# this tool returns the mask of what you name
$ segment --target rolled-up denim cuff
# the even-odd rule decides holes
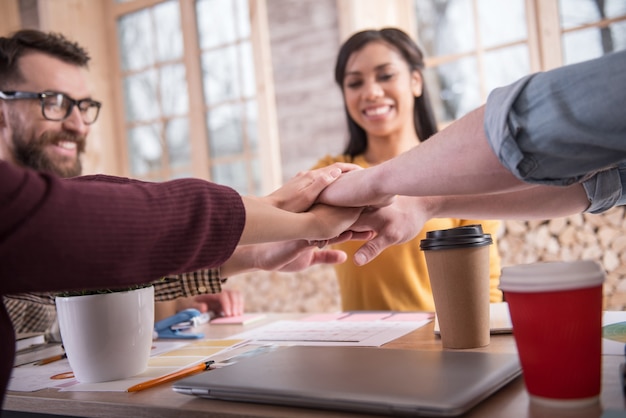
[[[615,206],[624,204],[624,198],[623,189],[626,179],[626,167],[620,167],[608,169],[597,173],[582,183],[591,205],[584,212],[596,214],[604,212]]]
[[[524,176],[518,171],[518,166],[524,158],[524,153],[520,150],[515,138],[516,133],[514,127],[512,128],[509,123],[509,110],[532,76],[527,76],[505,88],[494,89],[490,94],[485,106],[485,110],[484,127],[487,139],[491,147],[503,166],[519,179],[525,181]]]
[[[527,76],[508,86],[494,89],[488,97],[485,110],[484,127],[489,143],[502,164],[514,175],[522,181],[536,184],[567,185],[584,181],[602,170],[617,166],[626,158],[626,101],[623,90],[615,87],[626,85],[626,50],[598,58]]]
[[[527,76],[508,86],[494,89],[490,94],[486,103],[484,125],[487,140],[503,166],[519,179],[528,183],[558,186],[567,186],[583,180],[584,175],[572,176],[559,176],[554,174],[564,170],[569,173],[572,164],[567,157],[563,158],[562,144],[558,141],[553,144],[547,140],[538,147],[528,143],[531,137],[545,135],[549,136],[550,130],[545,128],[544,123],[537,123],[541,128],[534,127],[535,121],[529,122],[529,116],[545,113],[555,114],[555,111],[544,103],[535,107],[530,106],[526,97],[534,78],[541,73]],[[516,102],[520,101],[524,104],[516,106]]]

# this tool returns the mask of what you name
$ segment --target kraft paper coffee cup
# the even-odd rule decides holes
[[[521,265],[503,268],[500,284],[509,306],[513,329],[527,390],[532,400],[543,405],[580,407],[598,402],[601,386],[602,286],[605,276],[601,266],[592,261],[575,261],[571,262],[550,262]]]
[[[462,349],[481,347],[488,345],[490,340],[489,293],[489,246],[493,242],[490,234],[484,234],[481,225],[471,225],[445,230],[428,231],[426,237],[420,243],[420,248],[424,251],[434,299],[436,312],[443,348]]]

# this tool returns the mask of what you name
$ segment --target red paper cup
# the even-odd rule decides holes
[[[602,315],[602,284],[604,280],[604,272],[598,264],[592,261],[537,263],[503,268],[500,284],[509,306],[514,333],[527,390],[533,401],[548,405],[579,406],[591,404],[598,401],[601,388],[601,337]]]

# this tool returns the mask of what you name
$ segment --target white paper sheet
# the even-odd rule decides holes
[[[62,391],[117,391],[124,392],[131,386],[164,375],[200,362],[212,357],[221,355],[225,352],[246,342],[241,340],[223,339],[222,340],[172,341],[154,341],[151,356],[148,367],[143,373],[130,378],[107,382],[95,383],[81,383],[72,377],[63,379],[62,375],[71,373],[71,368],[67,359],[62,360],[40,366],[30,364],[14,368],[9,384],[9,390],[27,392],[48,388],[56,388]]]
[[[232,338],[246,339],[258,343],[270,343],[280,345],[372,346],[376,347],[398,338],[429,323],[432,319],[430,314],[410,314],[414,320],[407,321],[404,313],[395,314],[390,312],[385,314],[360,312],[341,316],[327,320],[315,321],[306,319],[302,320],[279,321],[232,336]],[[394,320],[394,315],[398,315],[398,320]],[[371,320],[374,317],[378,319]]]

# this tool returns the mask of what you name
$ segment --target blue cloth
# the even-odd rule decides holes
[[[520,179],[530,183],[554,185],[568,185],[578,182],[582,182],[592,205],[586,211],[596,213],[626,202],[626,51],[620,51],[592,60],[525,77],[506,87],[496,89],[490,94],[486,106],[484,126],[490,145],[504,166]]]

